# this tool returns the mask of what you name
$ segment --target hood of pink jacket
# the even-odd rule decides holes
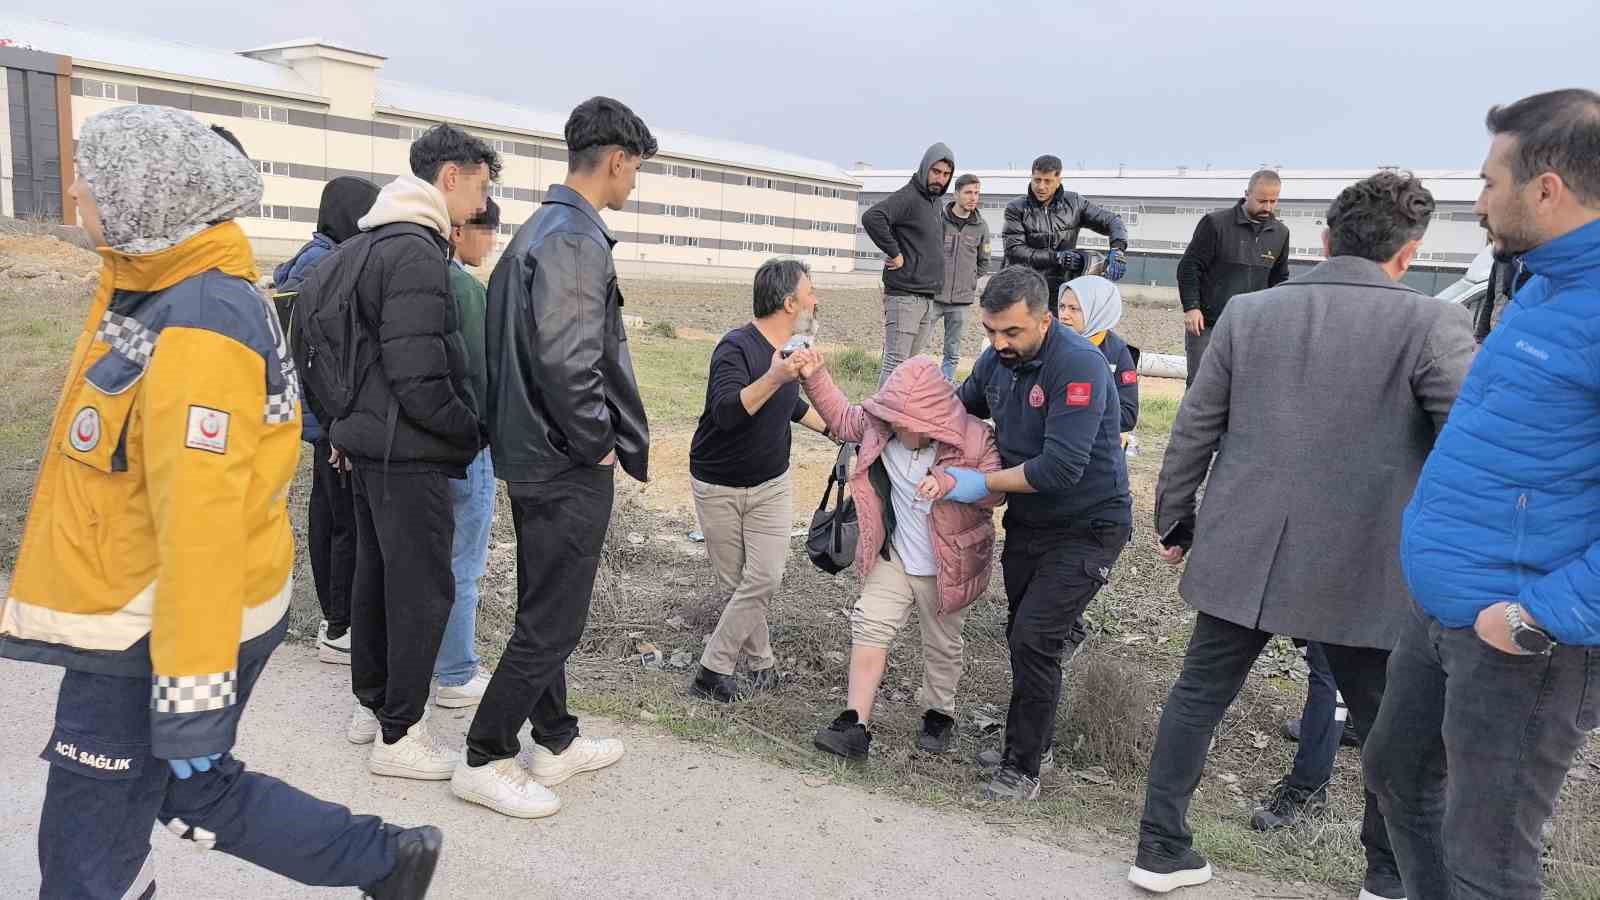
[[[951,386],[943,377],[938,362],[928,356],[916,356],[897,367],[877,393],[863,401],[862,406],[868,413],[892,426],[896,425],[914,432],[928,435],[938,442],[956,447],[964,446],[965,437],[958,428],[968,418],[965,409]]]

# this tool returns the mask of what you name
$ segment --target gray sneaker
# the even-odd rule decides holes
[[[980,791],[979,799],[985,801],[1029,801],[1036,800],[1040,793],[1040,781],[1027,775],[1012,767],[1006,765],[994,778],[991,782]]]
[[[987,778],[992,778],[1000,772],[1004,764],[1003,751],[994,749],[980,751],[975,758],[982,777]],[[1041,759],[1039,771],[1041,776],[1055,768],[1053,746],[1046,749]]]

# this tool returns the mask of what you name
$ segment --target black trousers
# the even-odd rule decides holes
[[[1081,618],[1085,608],[1109,579],[1109,572],[1129,538],[1131,529],[1125,525],[1097,520],[1074,529],[1044,530],[1008,525],[1001,561],[1009,609],[1007,632],[1013,683],[1005,734],[1005,763],[1037,778],[1042,754],[1053,742],[1056,714],[1061,699],[1063,659],[1070,660],[1086,634]]]
[[[312,488],[308,511],[308,549],[315,587],[323,618],[328,624],[328,637],[339,638],[349,629],[352,585],[355,570],[357,541],[354,509],[353,476],[336,470],[329,462],[330,444],[325,440],[313,443]]]
[[[508,482],[518,551],[518,606],[513,631],[467,733],[467,763],[473,767],[516,756],[521,747],[517,735],[525,721],[530,724],[532,740],[554,753],[561,753],[579,736],[578,721],[568,712],[565,663],[576,648],[586,627],[596,575],[614,500],[614,470],[612,466],[576,468],[555,481],[535,483]]]
[[[1374,731],[1364,746],[1364,773],[1386,816],[1408,897],[1417,900],[1532,900],[1541,897],[1541,829],[1552,813],[1574,756],[1600,721],[1600,647],[1561,646],[1548,656],[1507,654],[1484,643],[1472,628],[1450,629],[1418,610],[1390,657],[1386,692]]]
[[[455,518],[446,474],[386,472],[379,466],[358,467],[353,471],[357,549],[351,616],[352,641],[351,660],[352,685],[357,699],[377,716],[385,743],[397,742],[426,712],[435,660],[455,597],[451,562]]]
[[[1193,843],[1186,819],[1190,800],[1199,783],[1214,731],[1241,689],[1255,661],[1273,634],[1244,627],[1201,612],[1197,617],[1180,676],[1170,692],[1160,722],[1149,774],[1146,802],[1140,829],[1140,854],[1179,860]],[[1360,737],[1365,739],[1375,722],[1384,692],[1389,651],[1322,643],[1322,649]],[[1371,791],[1367,791],[1361,835],[1367,858],[1366,890],[1383,897],[1400,897],[1399,876],[1385,824]]]

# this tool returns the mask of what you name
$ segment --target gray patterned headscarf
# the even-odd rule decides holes
[[[81,129],[76,156],[77,170],[92,192],[109,247],[128,254],[149,254],[170,248],[217,222],[257,212],[264,185],[254,164],[212,130],[187,113],[166,107],[131,104],[88,117]]]

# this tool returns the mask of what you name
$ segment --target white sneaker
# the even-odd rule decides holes
[[[328,624],[325,620],[320,623],[317,642],[318,648],[318,659],[324,663],[350,666],[351,640],[349,628],[339,638],[329,639],[327,635]]]
[[[425,718],[412,726],[404,737],[393,744],[386,744],[380,739],[374,741],[368,768],[373,774],[430,781],[449,780],[463,760],[461,753],[440,747],[434,743]]]
[[[490,675],[480,669],[468,682],[455,686],[440,685],[436,691],[435,702],[439,707],[453,709],[475,706],[481,701],[489,683]]]
[[[508,816],[520,818],[539,818],[554,815],[562,807],[559,797],[542,785],[533,780],[531,774],[512,757],[495,761],[477,768],[468,766],[464,760],[455,768],[451,781],[452,792],[465,801],[482,805]]]
[[[553,787],[578,774],[599,770],[614,764],[623,757],[625,749],[621,741],[614,738],[601,738],[579,737],[561,755],[554,754],[542,746],[535,744],[532,749],[530,770],[533,778],[547,787]]]
[[[1382,897],[1382,896],[1371,892],[1363,888],[1358,896],[1358,900],[1387,900],[1387,898]],[[1407,900],[1403,896],[1397,899],[1400,900]]]
[[[360,745],[372,743],[377,737],[380,729],[378,720],[374,714],[357,701],[347,728],[346,737],[351,743]]]

